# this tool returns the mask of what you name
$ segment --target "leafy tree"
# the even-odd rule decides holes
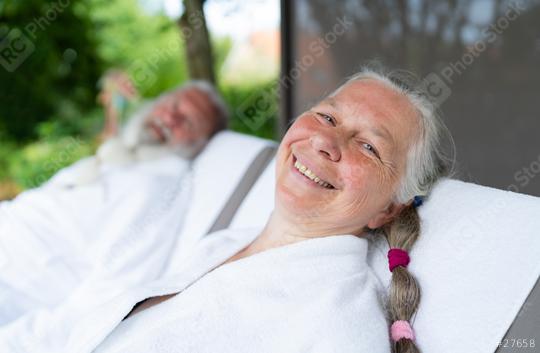
[[[187,75],[185,60],[183,54],[184,45],[181,39],[179,29],[172,20],[162,14],[150,14],[142,10],[136,0],[88,0],[92,5],[90,16],[93,23],[95,34],[99,41],[98,54],[105,63],[106,67],[115,67],[123,69],[128,72],[143,96],[148,97],[153,97],[187,79]]]
[[[5,67],[0,67],[0,132],[5,136],[22,141],[36,136],[35,129],[38,123],[46,120],[53,115],[65,119],[74,119],[73,113],[84,111],[94,106],[95,84],[102,67],[101,61],[96,54],[96,41],[92,31],[87,2],[83,1],[75,3],[61,2],[67,6],[42,0],[28,0],[23,2],[11,0],[5,0],[0,3],[0,41],[3,49],[12,44],[13,37],[18,30],[33,49],[25,59],[10,73]]]
[[[186,54],[190,76],[193,79],[203,79],[215,83],[215,77],[214,64],[211,46],[203,8],[204,0],[183,0],[184,8],[184,14],[179,18],[179,23],[186,46]]]

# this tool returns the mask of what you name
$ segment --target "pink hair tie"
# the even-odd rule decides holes
[[[413,330],[408,321],[402,320],[396,320],[391,326],[391,337],[394,342],[398,342],[400,339],[405,338],[410,340],[414,340],[415,339]]]
[[[407,252],[401,249],[397,248],[392,248],[388,251],[389,269],[392,272],[395,267],[398,266],[402,266],[406,267],[409,263],[410,259]]]

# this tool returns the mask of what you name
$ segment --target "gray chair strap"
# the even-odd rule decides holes
[[[265,146],[255,158],[238,184],[217,218],[207,233],[207,234],[227,228],[230,224],[239,207],[244,199],[266,167],[272,159],[276,151],[276,146]]]
[[[540,277],[535,285],[504,337],[500,342],[500,346],[496,349],[495,353],[504,353],[525,352],[527,351],[534,352],[538,351],[540,344]],[[530,348],[531,343],[535,346]],[[525,346],[525,341],[528,346]]]

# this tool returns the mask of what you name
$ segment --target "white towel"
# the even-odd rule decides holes
[[[111,269],[106,266],[96,272],[64,303],[56,308],[37,312],[0,329],[0,350],[13,353],[26,352],[84,353],[93,351],[101,353],[124,352],[136,353],[181,352],[325,352],[367,352],[374,353],[390,351],[387,322],[379,297],[379,284],[366,263],[367,240],[348,235],[334,236],[312,239],[265,251],[216,268],[227,259],[250,243],[260,231],[251,229],[246,231],[227,230],[215,233],[200,241],[192,253],[179,267],[176,275],[152,281],[153,273],[140,270],[137,262],[130,262],[130,267],[115,266]],[[134,304],[147,297],[176,293],[181,293],[163,303],[130,317],[114,330]],[[166,250],[154,248],[152,255]],[[139,265],[149,267],[148,262]]]

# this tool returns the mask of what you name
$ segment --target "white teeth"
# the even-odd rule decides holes
[[[317,176],[310,170],[308,168],[297,161],[295,161],[294,165],[296,169],[297,169],[304,175],[318,184],[326,188],[332,188],[331,184],[327,183]]]

